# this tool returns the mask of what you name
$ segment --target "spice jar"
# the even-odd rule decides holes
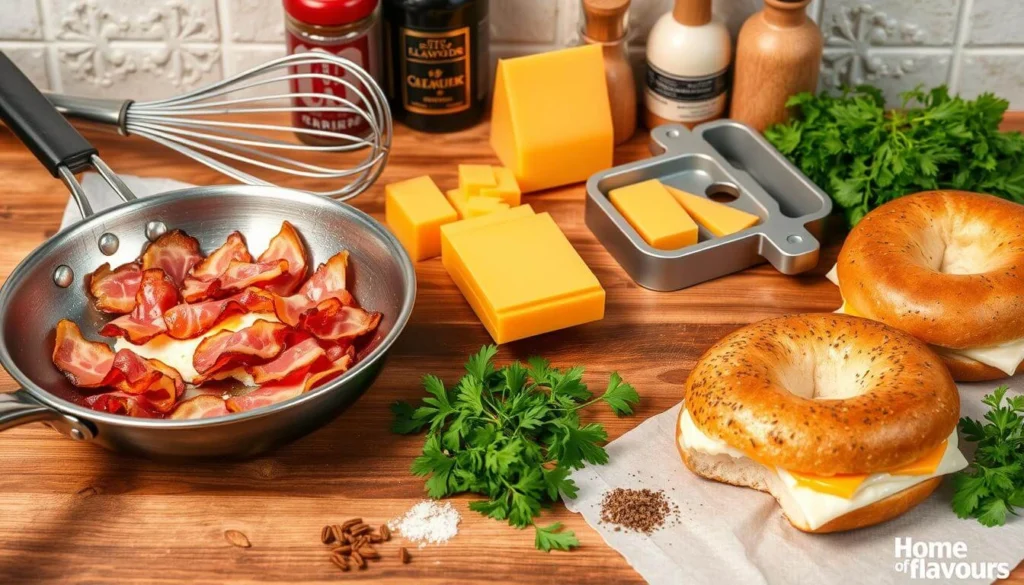
[[[290,55],[316,50],[328,52],[350,60],[365,70],[375,79],[380,79],[379,0],[284,0],[287,50]],[[364,138],[372,129],[360,115],[349,112],[315,111],[299,111],[292,114],[292,125],[297,128],[332,131]],[[363,106],[359,94],[341,84],[319,79],[292,79],[291,91],[298,94],[329,93]],[[292,73],[322,73],[340,78],[356,87],[361,83],[344,69],[331,65],[323,65],[321,70],[313,71],[311,65],[292,67]],[[316,98],[295,96],[292,105],[307,108],[331,108],[344,107],[343,103]],[[298,139],[310,144],[340,144],[351,142],[297,133]]]
[[[582,0],[581,36],[584,43],[602,45],[604,58],[607,84],[612,113],[615,145],[619,145],[631,138],[635,132],[637,124],[637,91],[633,70],[629,60],[627,23],[630,0]]]
[[[488,92],[489,60],[488,0],[383,0],[383,13],[385,40],[386,90],[394,118],[415,129],[428,132],[449,132],[465,129],[479,122],[485,111]]]

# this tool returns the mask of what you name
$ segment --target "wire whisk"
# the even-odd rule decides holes
[[[393,123],[384,93],[370,74],[350,60],[326,52],[312,51],[278,58],[221,81],[176,97],[151,101],[101,99],[49,94],[48,98],[66,117],[116,126],[121,134],[142,136],[182,154],[240,182],[255,185],[277,185],[248,172],[259,170],[331,182],[326,188],[304,190],[344,201],[359,195],[375,182],[387,164],[393,132]],[[346,115],[370,130],[363,136],[337,129],[303,127],[291,124],[291,116],[308,114]]]

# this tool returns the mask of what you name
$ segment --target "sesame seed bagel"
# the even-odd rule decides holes
[[[878,473],[917,461],[951,435],[959,416],[959,396],[954,382],[936,354],[917,339],[872,320],[838,314],[809,314],[770,319],[741,328],[722,339],[706,352],[691,373],[685,385],[684,402],[697,428],[709,437],[722,441],[763,465],[823,476]]]
[[[930,191],[898,198],[868,213],[849,234],[840,253],[837,266],[842,295],[854,312],[907,332],[929,344],[952,349],[974,349],[1000,345],[1020,339],[1024,333],[1024,206],[991,196],[961,191]],[[991,367],[997,378],[1007,375]]]

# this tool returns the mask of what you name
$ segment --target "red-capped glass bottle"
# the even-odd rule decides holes
[[[320,50],[332,53],[348,59],[367,71],[374,79],[380,82],[380,0],[284,0],[288,54]],[[295,128],[330,130],[356,136],[364,136],[371,130],[365,120],[355,113],[326,112],[294,112],[292,122]],[[291,80],[291,91],[295,93],[331,93],[360,104],[359,98],[343,85],[316,79]],[[360,83],[341,68],[328,65],[320,72],[341,78],[359,88]],[[340,105],[323,103],[322,99],[306,97],[294,97],[293,102],[295,106],[314,107]],[[298,132],[299,139],[310,144],[335,144],[335,141]]]
[[[489,85],[489,47],[488,0],[383,0],[384,42],[386,77],[385,87],[394,117],[414,129],[429,132],[450,132],[465,129],[480,121],[485,111]]]

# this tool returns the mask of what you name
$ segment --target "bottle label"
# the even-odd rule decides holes
[[[648,63],[645,97],[645,105],[650,112],[661,118],[676,122],[696,122],[720,116],[724,112],[727,94],[727,82],[728,68],[707,76],[691,77],[670,74]]]
[[[293,126],[310,129],[321,130],[360,136],[369,132],[370,127],[364,118],[354,113],[310,110],[316,108],[340,107],[342,103],[322,98],[312,97],[307,94],[330,94],[358,103],[361,98],[354,90],[342,84],[319,78],[305,77],[289,80],[292,93],[308,95],[294,98],[294,104],[307,110],[292,113]],[[371,74],[374,79],[379,81],[380,77],[377,50],[379,45],[378,28],[376,24],[363,33],[340,43],[328,44],[316,44],[302,39],[290,32],[287,36],[287,46],[289,54],[300,54],[312,51],[325,51],[350,60]],[[355,88],[362,88],[362,82],[348,70],[332,64],[322,64],[315,68],[308,64],[289,67],[289,73],[303,75],[316,73],[332,76],[348,82]]]
[[[402,28],[399,48],[405,52],[401,61],[403,102],[406,110],[424,115],[442,115],[465,111],[472,106],[472,71],[470,65],[470,27],[463,28],[440,32],[428,32]]]

